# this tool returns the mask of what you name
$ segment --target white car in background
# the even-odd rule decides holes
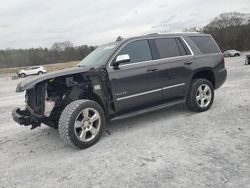
[[[32,67],[28,67],[24,69],[19,70],[17,73],[18,76],[23,78],[29,75],[40,75],[45,73],[48,71],[42,66],[30,66]]]
[[[224,57],[234,57],[242,55],[241,54],[241,52],[233,49],[234,50],[226,50],[224,53]]]

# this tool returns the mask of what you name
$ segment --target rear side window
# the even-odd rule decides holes
[[[181,54],[182,55],[191,55],[191,53],[187,47],[184,43],[185,42],[181,41],[178,37],[176,40],[176,41]]]
[[[152,60],[151,50],[150,49],[149,45],[148,40],[138,40],[140,41],[135,41],[128,44],[123,48],[122,49],[118,54],[118,55],[122,55],[127,54],[130,56],[130,63],[141,62],[145,61],[149,61]]]
[[[178,38],[177,37],[176,41],[180,51],[181,55],[191,55],[191,53],[187,46],[186,47],[186,43],[185,45],[184,42]]]
[[[187,55],[191,55],[191,53],[188,48],[180,38],[163,38],[159,39],[155,39],[155,44],[158,50],[159,54],[159,58],[162,59],[164,58],[175,57]]]
[[[220,53],[220,50],[213,39],[209,36],[190,36],[190,38],[195,44],[202,53],[205,54],[216,53]]]
[[[180,41],[176,38],[163,38],[159,39],[155,39],[155,43],[159,53],[159,57],[160,59],[165,58],[175,57],[185,55],[187,55],[187,53],[184,48]]]

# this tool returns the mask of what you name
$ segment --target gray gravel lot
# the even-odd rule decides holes
[[[244,65],[244,56],[226,59],[226,66],[228,70],[228,80],[220,89],[216,90],[214,104],[209,111],[202,113],[191,112],[183,105],[178,106],[120,121],[110,123],[108,129],[111,134],[105,132],[101,140],[95,145],[85,150],[75,150],[65,146],[59,137],[57,130],[44,126],[31,131],[28,127],[19,126],[11,119],[11,110],[15,107],[24,104],[24,93],[14,93],[16,85],[20,80],[12,80],[5,75],[0,75],[0,183],[0,187],[99,187],[223,187],[250,187],[250,66]]]

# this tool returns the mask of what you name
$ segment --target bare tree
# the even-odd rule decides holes
[[[225,13],[221,14],[217,17],[212,20],[206,27],[209,28],[225,28],[231,26],[238,26],[246,23],[247,21],[248,23],[248,18],[247,20],[248,15],[241,13],[235,12],[231,12],[229,13]]]
[[[57,42],[52,45],[51,50],[55,51],[60,52],[64,51],[67,47],[68,48],[74,47],[74,44],[72,42],[68,41],[63,41],[65,42]]]

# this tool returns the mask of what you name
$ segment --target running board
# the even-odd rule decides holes
[[[179,104],[185,103],[185,99],[180,99],[182,100],[178,100],[170,102],[169,102],[162,104],[146,108],[144,108],[144,109],[132,112],[118,116],[111,119],[110,120],[110,121],[114,121],[128,118],[135,116],[144,114],[150,112],[166,108],[167,107],[173,106]]]

